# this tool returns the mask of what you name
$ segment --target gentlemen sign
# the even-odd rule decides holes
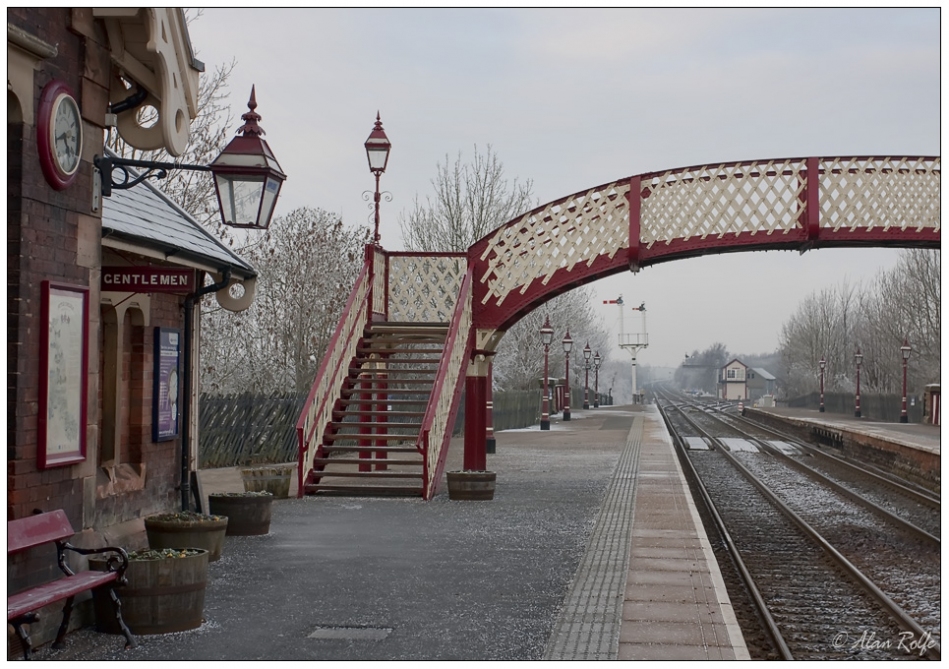
[[[177,293],[190,293],[195,291],[194,269],[184,269],[146,266],[134,267],[124,266],[122,267],[103,267],[101,271],[101,290],[108,291],[146,293],[160,292]]]

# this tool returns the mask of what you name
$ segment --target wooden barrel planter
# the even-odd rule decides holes
[[[496,473],[489,471],[459,471],[447,472],[449,500],[492,500],[494,496],[496,479]]]
[[[188,547],[208,550],[208,560],[212,562],[219,559],[223,548],[225,533],[228,523],[227,517],[193,513],[192,511],[179,513],[161,514],[144,518],[149,547],[153,549],[177,548]]]
[[[245,492],[270,492],[276,499],[287,499],[289,495],[291,479],[296,465],[275,465],[255,467],[242,468],[241,473]]]
[[[243,493],[225,493],[209,495],[209,509],[213,515],[226,516],[228,520],[226,532],[227,536],[240,536],[261,535],[269,533],[273,495],[268,492],[247,492]]]
[[[184,549],[144,550],[130,553],[129,567],[126,572],[127,584],[116,588],[116,593],[121,601],[123,619],[132,633],[137,635],[160,634],[194,629],[202,625],[205,595],[208,573],[209,552],[204,549]],[[121,634],[107,587],[94,589],[93,596],[97,631],[112,634]],[[106,559],[91,558],[90,568],[102,571],[106,570]]]

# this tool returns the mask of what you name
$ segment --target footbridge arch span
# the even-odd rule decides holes
[[[542,303],[567,290],[613,274],[671,260],[716,253],[758,250],[806,250],[819,248],[872,246],[940,248],[940,157],[863,157],[769,159],[696,166],[635,175],[569,195],[534,209],[495,230],[469,248],[468,259],[473,271],[473,326],[483,333],[502,331]]]

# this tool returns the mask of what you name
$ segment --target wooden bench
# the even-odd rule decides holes
[[[55,542],[58,564],[65,576],[51,582],[35,586],[8,597],[8,621],[14,628],[23,645],[24,659],[30,659],[32,651],[31,640],[22,625],[40,620],[36,611],[47,605],[64,600],[63,618],[53,648],[61,648],[68,628],[74,600],[76,595],[100,586],[108,586],[117,621],[126,639],[126,648],[134,647],[135,642],[121,615],[121,604],[113,586],[126,584],[125,570],[128,566],[128,556],[122,548],[108,547],[96,549],[83,549],[72,546],[67,542],[75,533],[64,511],[56,510],[8,522],[8,556],[32,548]],[[83,555],[113,553],[107,559],[108,571],[84,571],[76,574],[67,566],[65,554],[67,550]]]

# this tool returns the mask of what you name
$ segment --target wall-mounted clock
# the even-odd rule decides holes
[[[41,168],[48,183],[56,190],[62,190],[69,186],[78,176],[82,151],[82,121],[79,107],[68,86],[62,81],[54,80],[45,86],[41,94],[37,122],[37,143]]]

